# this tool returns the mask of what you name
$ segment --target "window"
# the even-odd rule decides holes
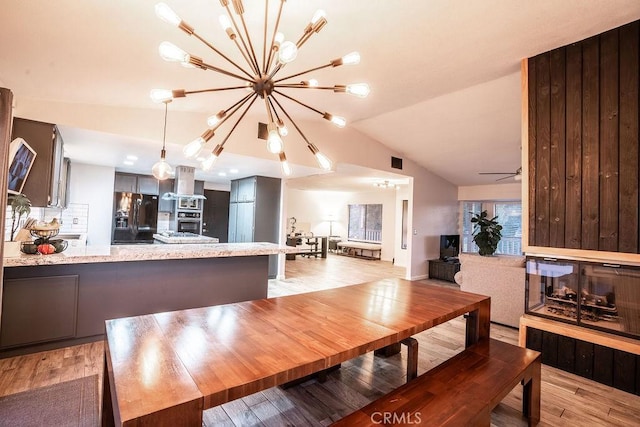
[[[348,239],[351,240],[371,242],[381,242],[382,220],[382,204],[357,204],[353,205],[349,205]]]
[[[511,202],[507,203],[496,203],[494,209],[495,214],[499,223],[503,227],[502,232],[502,237],[498,245],[497,254],[522,255],[521,243],[522,239],[522,210],[521,203]]]
[[[473,225],[471,221],[473,214],[479,214],[482,210],[482,202],[463,202],[463,212],[462,219],[463,217],[462,238],[462,252],[469,252],[478,253],[478,246],[473,242]]]
[[[503,227],[502,232],[502,236],[495,254],[512,255],[522,255],[522,208],[520,202],[492,202],[466,201],[462,203],[462,252],[478,253],[478,249],[473,240],[473,225],[470,221],[473,215],[481,212],[487,210],[489,217],[498,216],[497,221]]]

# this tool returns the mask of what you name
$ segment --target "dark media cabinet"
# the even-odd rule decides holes
[[[428,272],[429,274],[429,278],[434,279],[438,279],[447,281],[451,282],[455,282],[454,276],[460,269],[460,264],[457,260],[455,261],[447,261],[439,259],[428,260],[429,266]]]
[[[454,277],[457,272],[460,271],[460,264],[458,259],[460,238],[459,235],[440,235],[440,259],[433,259],[428,261],[428,272],[429,278],[443,280],[451,282],[455,282]]]

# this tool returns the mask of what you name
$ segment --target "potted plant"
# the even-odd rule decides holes
[[[474,243],[479,247],[479,255],[484,256],[490,256],[494,254],[497,249],[497,246],[502,236],[501,235],[502,226],[497,221],[497,216],[490,219],[487,218],[488,214],[486,209],[479,214],[474,214],[470,221],[474,224],[473,239]]]
[[[11,219],[12,221],[11,226],[10,241],[14,240],[16,232],[20,226],[20,221],[24,215],[29,215],[31,211],[31,201],[23,194],[17,194],[9,196],[12,212]]]

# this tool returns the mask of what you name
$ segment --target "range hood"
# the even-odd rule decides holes
[[[162,200],[192,199],[198,199],[203,200],[207,198],[203,195],[194,195],[195,181],[195,168],[188,166],[176,166],[175,177],[174,192],[167,192],[162,195]]]

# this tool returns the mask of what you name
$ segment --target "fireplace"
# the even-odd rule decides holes
[[[596,263],[548,258],[527,257],[526,273],[525,311],[529,314],[638,339],[640,335],[640,268],[607,263]]]

